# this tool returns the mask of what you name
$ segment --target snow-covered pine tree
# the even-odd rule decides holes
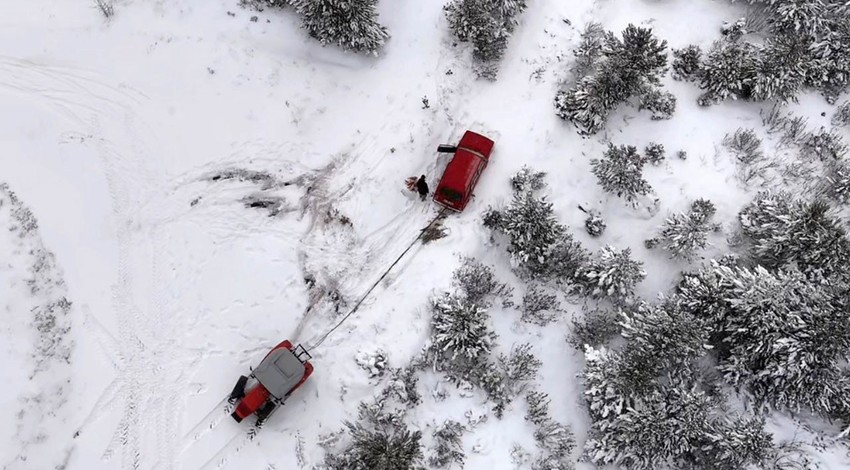
[[[839,133],[822,127],[818,131],[805,134],[800,145],[800,153],[803,158],[811,160],[816,160],[828,162],[841,159],[847,154],[847,146]]]
[[[501,297],[506,298],[510,296],[512,289],[504,283],[498,281],[492,268],[472,258],[465,257],[461,259],[461,264],[453,273],[453,280],[465,297],[468,302],[485,307],[490,307],[492,297]]]
[[[812,410],[826,417],[846,419],[850,403],[850,380],[843,376],[841,363],[850,351],[850,303],[847,296],[850,288],[843,280],[829,280],[817,275],[806,276],[795,270],[770,272],[759,265],[753,269],[716,266],[712,268],[723,299],[716,314],[712,341],[718,353],[718,369],[732,386],[746,388],[756,399],[771,406],[796,412],[802,409]]]
[[[702,58],[702,52],[699,46],[695,45],[690,45],[681,49],[672,49],[672,53],[674,58],[672,62],[672,77],[676,80],[683,80],[688,81],[699,80],[702,66],[701,62]]]
[[[647,110],[652,113],[651,120],[664,120],[672,118],[676,108],[676,98],[672,93],[660,90],[654,86],[640,96],[638,110]]]
[[[669,251],[673,258],[691,259],[697,252],[708,245],[707,237],[708,233],[719,229],[719,225],[708,222],[716,211],[714,206],[709,200],[699,199],[692,204],[690,212],[686,214],[680,213],[669,216],[666,220],[659,235],[659,240],[665,250]]]
[[[850,163],[845,159],[828,162],[826,165],[826,173],[823,185],[823,190],[826,196],[842,204],[847,204],[850,200]]]
[[[546,178],[546,173],[537,171],[525,165],[521,169],[521,170],[511,177],[510,182],[512,189],[515,193],[520,193],[538,191],[546,187],[545,176]]]
[[[573,347],[579,350],[583,350],[586,345],[597,347],[605,344],[612,338],[620,333],[622,328],[620,324],[621,316],[619,310],[612,310],[596,308],[584,312],[583,318],[580,319],[574,316],[568,341]]]
[[[837,107],[831,119],[832,126],[839,127],[850,126],[850,100],[847,100]]]
[[[654,165],[658,165],[665,160],[665,149],[663,144],[652,142],[646,146],[644,153],[647,162]]]
[[[484,226],[507,235],[510,241],[508,249],[512,256],[512,260],[521,273],[530,277],[546,276],[550,269],[549,264],[553,248],[566,234],[566,230],[554,217],[552,205],[542,197],[538,198],[531,192],[515,193],[511,204],[502,211],[491,210],[484,214]]]
[[[619,197],[623,197],[626,201],[634,203],[636,198],[640,195],[645,195],[650,193],[652,189],[648,182],[642,178],[642,171],[645,160],[637,153],[637,149],[633,146],[616,146],[610,143],[602,159],[595,159],[591,161],[592,172],[596,175],[600,185],[606,192],[614,193]]]
[[[318,40],[323,44],[334,44],[347,49],[375,54],[384,44],[389,37],[387,29],[378,23],[377,0],[291,0],[297,11],[302,17],[302,27],[307,30],[310,36]]]
[[[691,363],[701,358],[709,348],[708,343],[710,331],[706,326],[707,322],[681,309],[673,302],[666,302],[661,304],[652,306],[642,303],[632,308],[622,311],[620,324],[622,328],[621,334],[627,341],[622,351],[623,362],[620,367],[619,373],[634,392],[647,395],[656,385],[657,379],[666,373],[678,374],[681,370],[687,370]]]
[[[327,454],[325,458],[324,467],[329,470],[358,470],[362,469],[379,470],[409,470],[416,467],[421,461],[423,456],[420,431],[411,431],[404,424],[397,426],[371,423],[366,419],[362,419],[356,422],[344,422],[351,440],[340,452]]]
[[[473,382],[481,371],[482,365],[487,362],[496,336],[489,327],[486,310],[462,297],[445,294],[433,300],[433,311],[430,340],[426,350],[426,361],[437,370],[446,372],[452,379]]]
[[[560,302],[558,301],[556,296],[550,293],[541,285],[537,283],[531,283],[523,297],[521,321],[534,324],[541,326],[545,326],[555,320],[561,310]]]
[[[828,204],[820,201],[808,202],[793,199],[791,195],[783,191],[759,193],[753,202],[744,208],[739,215],[743,234],[750,243],[750,252],[757,261],[769,267],[777,267],[793,263],[797,264],[804,272],[821,271],[827,273],[843,272],[850,261],[850,243],[841,222],[834,217]]]
[[[622,39],[617,38],[611,31],[605,34],[601,51],[601,58],[597,61],[595,73],[581,78],[572,89],[559,91],[555,99],[556,115],[573,123],[581,135],[592,135],[602,129],[609,113],[620,103],[654,85],[658,85],[661,76],[666,69],[666,41],[659,41],[652,33],[651,29],[630,25],[622,32]],[[590,69],[588,65],[581,65],[580,69]]]
[[[805,67],[809,57],[808,45],[797,36],[787,36],[783,35],[769,39],[762,49],[755,56],[754,72],[751,82],[751,99],[758,101],[764,101],[774,99],[781,101],[796,101],[796,96],[804,84],[806,71]]]
[[[584,293],[595,298],[607,297],[617,303],[630,302],[633,296],[636,285],[645,278],[646,274],[643,268],[643,263],[632,259],[630,249],[618,250],[610,246],[605,246],[600,250],[599,254],[588,262],[579,272],[577,277]]]
[[[605,31],[600,23],[591,22],[586,25],[581,35],[581,39],[579,44],[573,52],[575,59],[573,70],[575,76],[579,79],[583,78],[594,71],[595,64],[601,55],[605,36]]]
[[[598,237],[602,235],[607,227],[607,225],[602,217],[598,212],[593,211],[588,213],[588,216],[585,220],[585,228],[587,233],[592,237]]]
[[[448,420],[433,431],[434,445],[432,453],[428,460],[429,465],[434,468],[445,468],[455,463],[462,468],[464,466],[465,456],[463,449],[461,437],[465,429],[460,423],[452,420]]]
[[[752,92],[752,82],[757,64],[755,58],[755,48],[751,44],[743,42],[716,41],[711,48],[703,61],[699,72],[700,86],[706,92],[698,98],[698,103],[704,107],[724,100],[729,97],[749,99]]]
[[[506,50],[508,38],[518,23],[518,16],[526,7],[526,0],[453,0],[444,7],[450,30],[460,42],[471,42],[473,46],[473,56],[478,63],[476,70],[481,77],[495,79],[497,64]]]
[[[546,393],[533,390],[526,394],[526,399],[527,411],[525,417],[526,420],[531,422],[535,425],[538,426],[550,420],[549,411],[549,405],[551,401]]]

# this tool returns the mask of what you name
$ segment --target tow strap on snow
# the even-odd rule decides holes
[[[389,273],[393,268],[423,236],[432,226],[444,217],[448,210],[447,208],[442,208],[437,215],[430,222],[425,228],[421,229],[419,235],[410,244],[372,285],[358,301],[352,309],[329,330],[320,337],[316,342],[305,347],[306,350],[311,351],[320,346],[327,337],[340,326],[353,314],[358,310],[361,305],[369,295],[377,286]]]

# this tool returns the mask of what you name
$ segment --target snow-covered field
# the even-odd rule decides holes
[[[475,79],[467,46],[454,47],[439,0],[381,0],[379,17],[392,36],[377,58],[322,46],[304,34],[293,11],[242,9],[235,0],[116,1],[114,17],[107,21],[92,2],[35,0],[0,4],[0,184],[0,240],[0,381],[0,469],[251,469],[312,468],[325,458],[320,442],[357,415],[357,402],[370,400],[380,387],[354,360],[362,354],[383,349],[393,367],[403,367],[424,347],[430,322],[429,299],[448,289],[461,254],[494,266],[501,279],[523,291],[504,250],[494,245],[480,218],[486,209],[510,201],[509,178],[525,164],[547,173],[548,194],[558,217],[587,248],[630,247],[649,275],[637,292],[648,300],[669,289],[686,264],[642,247],[670,212],[686,210],[693,198],[705,197],[717,204],[717,221],[731,232],[738,211],[757,191],[738,182],[735,161],[721,148],[722,137],[740,127],[760,127],[759,105],[730,101],[708,108],[697,107],[695,85],[663,79],[680,103],[672,121],[651,121],[648,115],[622,106],[599,135],[584,139],[554,114],[553,97],[567,76],[583,24],[594,20],[617,32],[630,23],[649,26],[673,48],[714,41],[719,24],[740,17],[739,5],[717,0],[663,2],[644,0],[532,0],[520,20],[495,82]],[[434,188],[447,159],[433,152],[438,143],[454,143],[469,128],[496,140],[494,155],[467,210],[444,221],[449,236],[414,248],[377,287],[356,313],[312,352],[316,371],[253,440],[220,409],[235,380],[283,338],[312,345],[348,311],[438,211],[402,189],[404,177],[425,173]],[[465,423],[466,468],[516,468],[515,443],[533,453],[535,442],[520,399],[504,415],[473,425],[466,419],[491,410],[482,393],[467,397],[432,373],[419,379],[423,402],[410,415],[427,445],[434,427],[449,418]],[[515,308],[490,309],[500,353],[528,341],[543,363],[536,384],[552,398],[551,416],[575,431],[578,455],[589,423],[577,378],[585,359],[566,342],[570,316],[582,306],[571,304],[562,319],[544,328],[522,323]],[[661,204],[655,211],[637,211],[601,191],[590,169],[590,158],[599,158],[609,142],[643,147],[651,141],[663,143],[669,153],[687,150],[688,160],[669,159],[644,171]],[[833,109],[818,96],[806,94],[792,107],[815,127],[828,124]],[[580,205],[602,211],[609,227],[602,238],[587,237]],[[828,470],[850,467],[845,449],[831,446],[817,457]],[[769,425],[781,435],[796,433],[795,423],[779,416]],[[33,315],[48,310],[59,319],[39,327]],[[722,252],[724,235],[716,235],[706,257]],[[442,402],[432,395],[435,386],[449,391]],[[28,210],[38,226],[26,225]]]

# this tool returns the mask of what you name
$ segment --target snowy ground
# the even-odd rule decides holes
[[[668,212],[684,210],[691,199],[704,196],[717,203],[719,220],[727,225],[757,187],[745,188],[735,179],[735,163],[719,146],[724,135],[740,127],[761,125],[757,106],[732,102],[698,109],[695,86],[670,80],[666,85],[680,100],[675,120],[658,122],[625,108],[612,116],[605,135],[583,140],[553,113],[552,98],[567,73],[581,26],[592,19],[618,31],[629,22],[650,26],[673,47],[711,42],[721,21],[738,18],[739,12],[725,1],[533,0],[524,14],[495,83],[474,80],[465,48],[452,46],[439,1],[383,0],[380,18],[393,34],[380,58],[367,58],[322,47],[305,37],[291,12],[243,10],[235,0],[116,2],[116,16],[108,23],[89,2],[32,1],[0,3],[0,182],[9,185],[0,195],[0,299],[5,319],[0,327],[0,443],[0,469],[114,469],[309,468],[323,459],[318,439],[356,414],[356,402],[370,398],[376,389],[353,359],[361,351],[379,347],[388,352],[391,366],[402,366],[422,347],[428,332],[427,299],[447,288],[460,254],[478,257],[512,280],[504,251],[492,247],[480,213],[508,199],[507,178],[525,163],[549,173],[550,197],[560,217],[590,249],[604,244],[632,248],[650,273],[639,292],[647,298],[667,289],[682,266],[642,247]],[[412,250],[351,319],[314,352],[315,374],[251,443],[232,445],[243,429],[228,418],[209,429],[234,380],[282,338],[311,343],[336,322],[331,301],[310,296],[304,276],[313,276],[320,289],[340,291],[343,307],[352,305],[437,211],[401,191],[403,178],[424,172],[434,184],[444,163],[433,151],[438,143],[454,141],[469,127],[497,140],[494,157],[467,212],[445,221],[451,236]],[[553,417],[572,426],[580,443],[586,423],[577,380],[582,358],[566,344],[567,318],[544,330],[519,323],[516,310],[492,310],[501,351],[530,340],[544,363],[538,385],[551,396]],[[658,214],[641,213],[602,193],[589,169],[589,159],[600,156],[607,142],[643,146],[651,140],[690,154],[687,161],[673,159],[645,171],[661,202]],[[515,442],[533,450],[532,429],[517,407],[500,422],[492,417],[465,436],[468,468],[511,468],[509,450]],[[64,296],[73,304],[66,316],[70,331],[60,341],[72,351],[68,362],[54,357],[39,374],[39,331],[31,324],[32,311]],[[452,397],[439,404],[429,397],[435,377],[423,379],[424,404],[414,413],[426,436],[435,423],[489,409],[479,398]],[[578,204],[603,211],[610,227],[601,241],[584,236]],[[803,97],[800,108],[816,127],[828,105],[816,97]],[[29,208],[38,221],[37,229],[13,232],[15,207]],[[848,468],[850,459],[830,450],[824,468]],[[41,252],[56,255],[41,275],[33,274]],[[273,204],[271,209],[245,207],[256,200]],[[26,279],[37,279],[44,287],[34,293]]]

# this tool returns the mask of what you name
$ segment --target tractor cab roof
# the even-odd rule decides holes
[[[293,352],[286,348],[278,348],[268,354],[254,371],[254,375],[263,386],[275,397],[282,400],[301,380],[305,372],[305,365],[297,358]]]

